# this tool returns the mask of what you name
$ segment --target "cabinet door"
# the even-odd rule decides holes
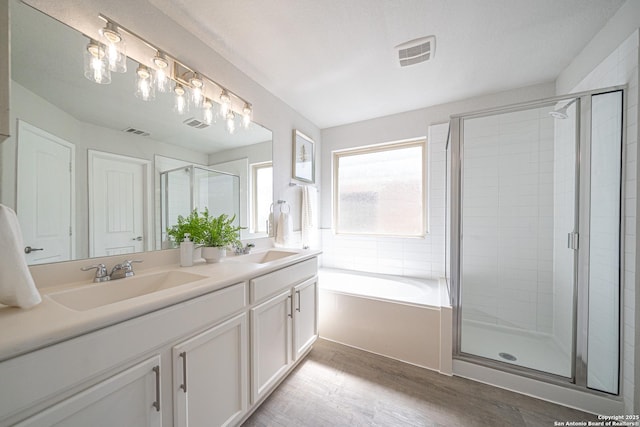
[[[96,427],[127,426],[161,427],[160,396],[160,356],[156,355],[85,390],[53,406],[18,424],[22,427],[50,426],[81,427],[91,426]]]
[[[295,286],[293,295],[294,301],[294,337],[293,335],[294,355],[296,360],[306,352],[315,341],[318,335],[317,308],[317,277]]]
[[[175,426],[223,426],[235,424],[246,412],[248,405],[248,384],[247,367],[248,361],[246,313],[243,313],[192,338],[178,345],[173,348],[173,357],[175,421]]]
[[[251,365],[252,383],[252,403],[256,402],[284,375],[292,360],[291,355],[292,341],[291,337],[292,319],[292,295],[290,289],[287,290],[259,305],[251,310],[252,344],[252,361]]]

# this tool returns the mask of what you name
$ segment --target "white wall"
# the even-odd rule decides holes
[[[640,321],[640,313],[636,309],[640,304],[640,293],[637,289],[637,266],[640,261],[640,242],[637,238],[637,227],[638,193],[637,189],[638,171],[637,165],[639,160],[637,147],[638,135],[638,60],[640,16],[640,1],[628,0],[607,24],[563,72],[556,81],[556,89],[558,94],[605,87],[621,84],[628,84],[626,111],[626,157],[624,181],[624,270],[622,318],[622,337],[623,343],[621,363],[622,371],[622,392],[626,413],[632,414],[640,412],[640,394],[635,389],[640,382],[640,328],[635,327]]]
[[[434,129],[434,133],[428,135],[430,125],[449,122],[449,115],[553,96],[553,84],[543,84],[470,99],[322,130],[321,173],[321,216],[320,221],[323,249],[322,266],[371,271],[387,274],[393,274],[427,278],[438,278],[444,275],[444,237],[445,233],[444,214],[444,173],[446,130],[447,126]],[[331,191],[332,185],[331,156],[333,151],[362,146],[424,137],[428,136],[428,156],[429,179],[427,191],[429,199],[429,232],[424,239],[379,237],[337,236],[332,229]]]

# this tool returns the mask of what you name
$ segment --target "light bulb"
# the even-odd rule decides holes
[[[106,58],[106,52],[104,46],[93,40],[91,40],[87,45],[84,52],[84,74],[87,79],[100,84],[109,84],[111,81],[111,77]]]
[[[202,93],[203,95],[202,87],[193,87],[191,91],[192,100],[194,105],[198,107],[202,105],[203,97]]]
[[[220,109],[220,116],[225,119],[227,118],[228,113],[230,110],[230,98],[229,94],[226,89],[223,89],[220,95],[220,102],[221,100]]]
[[[153,77],[151,71],[147,66],[140,64],[136,71],[136,96],[144,101],[148,101],[155,98],[155,90],[152,79]]]

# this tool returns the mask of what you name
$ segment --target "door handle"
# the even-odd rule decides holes
[[[293,316],[293,299],[291,295],[290,295],[287,297],[289,302],[288,304],[291,312],[287,313],[288,317],[292,318]]]
[[[301,311],[301,292],[300,290],[296,290],[297,297],[298,303],[298,307],[297,305],[296,311],[299,312]]]
[[[155,372],[155,387],[156,399],[153,403],[152,405],[159,413],[160,411],[160,369],[159,365],[153,367],[153,371]]]
[[[182,352],[178,355],[184,360],[182,360],[183,376],[183,384],[181,384],[179,388],[183,390],[186,394],[187,390],[187,354],[186,352]]]
[[[142,236],[138,236],[134,238],[133,237],[132,241],[142,241],[143,239],[143,237]]]
[[[26,246],[24,249],[24,251],[26,254],[30,254],[31,252],[40,251],[44,250],[44,248],[33,248],[30,246]]]

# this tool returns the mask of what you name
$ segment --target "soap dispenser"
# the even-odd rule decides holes
[[[190,239],[190,234],[185,232],[184,239],[180,244],[180,265],[183,267],[189,267],[193,265],[193,261],[194,243]]]

